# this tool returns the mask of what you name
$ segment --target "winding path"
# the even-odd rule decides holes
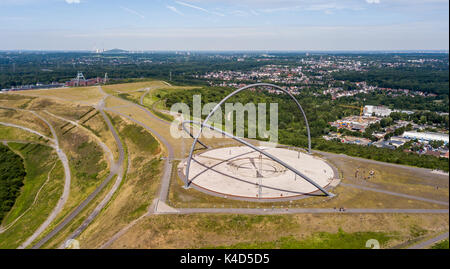
[[[124,114],[119,111],[109,108],[105,108],[105,110],[113,112],[118,114],[122,116],[143,127],[158,139],[164,146],[168,152],[168,157],[165,162],[163,174],[161,182],[161,185],[159,193],[159,200],[166,201],[169,189],[171,173],[172,169],[172,161],[174,158],[174,150],[172,146],[163,136],[147,125],[129,116]],[[147,109],[141,106],[129,101],[124,101],[129,103],[129,104],[138,108],[145,112],[149,116],[165,124],[170,124],[170,123],[159,118],[154,115]],[[118,97],[110,96],[116,98]]]
[[[109,95],[103,92],[100,86],[100,89],[104,94],[104,98],[102,99],[97,107],[105,118],[110,128],[114,129],[105,115],[104,110],[116,113],[143,127],[157,138],[167,149],[168,153],[168,157],[165,162],[158,198],[150,205],[147,213],[134,220],[122,229],[100,247],[105,248],[109,246],[117,239],[143,218],[152,214],[193,214],[204,213],[247,214],[259,214],[263,215],[278,214],[282,214],[321,213],[325,214],[392,213],[421,214],[449,214],[448,209],[382,209],[352,208],[342,211],[332,208],[276,208],[272,209],[262,208],[172,208],[165,204],[169,189],[172,166],[172,161],[174,157],[174,149],[166,139],[152,128],[130,116],[124,114],[116,110],[112,107],[108,108],[104,108],[104,102],[107,97],[116,98],[138,108],[150,117],[166,125],[171,123],[156,116],[143,106],[143,98],[151,91],[147,87],[140,99],[140,105],[134,103],[114,96]],[[103,200],[83,223],[69,238],[75,238],[88,226],[104,207],[118,188],[122,179],[118,176],[116,182],[111,190]],[[56,228],[51,232],[45,242],[41,243],[42,240],[32,248],[37,248],[41,246],[53,236],[75,217],[103,188],[107,184],[106,180],[97,188],[98,192],[90,195],[91,199],[87,199],[67,218],[60,225],[64,224],[58,231]],[[405,198],[419,200],[448,206],[448,203],[420,197],[371,188],[352,184],[344,184],[350,187],[360,188],[366,190],[380,192]],[[360,159],[360,158],[339,154],[320,152],[322,154],[330,156],[342,156],[354,159]],[[123,163],[123,154],[119,154],[119,158],[122,162],[118,166],[118,174],[123,173],[122,163]],[[439,241],[443,235],[422,243],[435,242]],[[402,166],[411,169],[419,169],[421,171],[430,170],[421,168]],[[365,161],[371,161],[375,163],[382,163],[373,160],[361,159]],[[115,139],[121,145],[116,132]],[[123,153],[123,148],[118,151]]]
[[[47,175],[47,179],[46,180],[41,186],[36,194],[34,199],[31,205],[20,215],[6,226],[4,227],[0,227],[0,234],[5,232],[8,230],[19,220],[35,205],[39,197],[39,195],[41,191],[48,182],[50,180],[50,176],[53,170],[57,163],[56,161],[50,170]],[[3,143],[8,142],[12,142],[10,141],[2,140]]]
[[[338,209],[328,208],[301,208],[267,209],[261,209],[255,208],[251,209],[241,208],[182,208],[177,210],[178,212],[172,214],[184,214],[205,213],[216,213],[239,214],[257,214],[261,215],[280,214],[297,214],[304,213],[308,214],[323,213],[338,213],[342,214],[351,213],[398,213],[421,214],[425,213],[440,214],[449,214],[448,209],[377,209],[357,208],[353,208],[345,209],[345,211],[339,211]],[[170,214],[172,213],[164,213],[166,214]]]
[[[103,110],[100,110],[106,121],[107,118],[107,124],[112,132],[118,146],[119,150],[119,158],[116,165],[116,171],[117,177],[115,183],[111,189],[104,198],[97,206],[94,210],[83,222],[69,237],[64,240],[64,243],[59,246],[59,248],[64,248],[65,244],[68,240],[73,239],[79,236],[88,226],[95,218],[101,211],[106,205],[120,186],[122,182],[124,174],[123,164],[124,158],[124,151],[122,143],[118,135],[109,119],[106,115]]]
[[[408,249],[422,249],[428,247],[432,245],[449,237],[449,232],[446,232],[446,233],[439,235],[423,242],[421,242],[412,246],[408,247]]]
[[[106,179],[73,211],[59,224],[48,234],[44,237],[35,245],[31,248],[35,249],[39,248],[51,239],[76,217],[86,206],[90,204],[95,197],[103,190],[113,177],[117,175],[116,181],[112,188],[101,202],[87,218],[83,222],[65,241],[73,238],[79,235],[92,221],[99,213],[107,203],[118,188],[123,178],[123,170],[124,150],[123,145],[115,129],[108,116],[103,112],[104,105],[104,101],[107,96],[105,96],[96,107],[100,112],[106,122],[109,129],[112,133],[116,142],[119,152],[118,162],[112,163],[110,172]],[[61,245],[60,248],[64,246],[65,245]]]
[[[345,211],[340,211],[334,208],[276,208],[272,209],[258,208],[172,208],[165,203],[168,192],[168,188],[170,184],[171,164],[167,165],[173,160],[173,148],[163,137],[145,124],[134,119],[133,118],[111,108],[106,109],[116,113],[142,126],[158,138],[169,151],[169,157],[166,163],[164,174],[162,178],[160,193],[159,198],[154,200],[151,206],[151,210],[133,221],[114,235],[99,248],[107,248],[143,218],[152,214],[192,214],[207,213],[230,214],[256,214],[260,215],[283,214],[313,214],[317,213],[326,214],[358,214],[365,213],[376,214],[395,213],[418,214],[449,214],[448,209],[378,209],[356,208],[345,209]],[[366,190],[384,193],[401,197],[429,202],[448,206],[448,203],[415,196],[371,188],[362,187]],[[126,102],[131,106],[136,106],[142,110],[151,117],[166,125],[171,123],[158,117],[142,106],[145,95],[149,93],[149,90],[146,90],[140,99],[141,106],[127,100],[120,99]],[[358,158],[340,154],[327,153],[324,155],[341,156],[358,159]],[[421,171],[426,171],[430,172],[429,169],[411,167],[407,167],[411,169],[417,169]],[[350,184],[346,184],[350,187],[358,188],[361,186]],[[377,163],[382,163],[374,160],[368,160]]]
[[[17,128],[36,134],[49,140],[53,142],[53,147],[62,163],[64,170],[65,178],[64,183],[64,187],[63,192],[57,204],[47,218],[32,235],[23,242],[18,248],[21,249],[25,248],[33,242],[41,233],[47,229],[50,224],[62,210],[63,207],[67,201],[70,193],[71,174],[67,156],[61,149],[59,146],[59,141],[56,133],[52,125],[44,118],[34,111],[30,110],[11,108],[15,110],[20,110],[29,112],[33,114],[43,121],[49,128],[52,134],[53,138],[49,138],[36,131],[26,127],[12,124],[2,123],[3,125]]]
[[[22,126],[14,124],[4,122],[0,122],[0,125],[4,125],[4,126],[16,128],[21,129],[28,132],[32,133],[36,135],[44,138],[54,143],[55,141],[55,140],[49,137],[44,135],[37,131],[31,129],[24,126]]]
[[[59,141],[56,133],[52,125],[44,118],[35,112],[33,111],[29,111],[45,122],[49,127],[54,138],[54,142],[56,151],[63,165],[65,177],[63,193],[56,206],[41,226],[23,243],[17,248],[21,249],[25,248],[29,245],[43,232],[47,229],[50,224],[62,210],[69,197],[70,191],[71,178],[71,174],[68,160],[67,155],[63,152],[59,146]]]

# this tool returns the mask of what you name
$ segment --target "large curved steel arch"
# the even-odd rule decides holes
[[[227,132],[207,124],[204,124],[203,126],[210,129],[221,133],[243,144],[264,155],[276,162],[282,165],[299,176],[304,179],[324,193],[325,195],[330,196],[335,196],[328,192],[313,180],[299,171],[283,161],[269,153],[262,150],[248,142],[242,139]],[[203,123],[189,120],[191,121],[183,121],[182,124],[184,131],[190,133],[188,129],[185,126],[185,124],[195,124],[200,125]],[[185,180],[188,180],[187,176]]]
[[[209,119],[221,106],[225,102],[230,98],[240,92],[247,89],[259,86],[268,86],[284,92],[288,94],[291,99],[296,103],[304,118],[307,130],[308,140],[308,152],[311,153],[311,142],[309,125],[307,119],[306,115],[303,109],[297,99],[288,91],[276,85],[267,83],[258,83],[254,84],[248,85],[234,91],[221,100],[210,112],[200,126],[200,130],[194,138],[194,140],[190,150],[189,155],[187,162],[185,180],[185,187],[188,188],[190,184],[189,177],[190,166],[192,159],[193,152],[201,134],[206,124]],[[285,163],[273,156],[269,154],[270,156],[258,149],[254,147],[254,149],[278,162],[283,165],[309,182],[321,190],[325,195],[330,196],[332,195],[316,183],[292,167],[290,169]],[[249,145],[244,140],[240,139],[239,140],[233,135],[223,133],[242,143],[245,142],[244,144]],[[206,126],[213,129],[216,128],[210,126]],[[253,148],[253,144],[251,147]]]

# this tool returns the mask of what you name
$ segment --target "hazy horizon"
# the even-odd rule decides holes
[[[161,53],[182,53],[186,52],[197,53],[437,53],[448,54],[449,50],[441,49],[443,50],[438,49],[422,50],[423,49],[409,50],[344,50],[346,49],[340,50],[166,50],[162,49],[158,50],[127,50],[120,48],[112,48],[110,49],[105,49],[105,52],[118,49],[124,51],[124,53],[154,53],[152,52]],[[68,50],[62,49],[58,50],[36,49],[14,49],[4,50],[0,49],[0,52],[55,52],[62,53],[66,52],[85,53],[97,53],[93,50]]]
[[[449,51],[449,0],[268,0],[232,0],[228,1],[206,0],[160,0],[151,2],[138,0],[1,0],[0,5],[3,15],[0,19],[1,50],[70,51],[83,51],[108,50],[116,48],[132,51],[331,51]]]

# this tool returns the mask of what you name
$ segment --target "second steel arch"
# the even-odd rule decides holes
[[[188,160],[187,158],[185,181],[185,187],[189,187],[190,182],[189,179],[189,174],[190,164],[192,160],[193,152],[201,134],[204,127],[211,128],[206,124],[210,118],[221,106],[224,103],[230,98],[240,92],[253,87],[266,86],[274,88],[288,94],[290,98],[294,101],[301,112],[303,116],[307,130],[308,140],[308,152],[311,153],[311,141],[309,125],[307,119],[306,115],[303,109],[297,99],[288,91],[276,85],[267,83],[257,83],[255,84],[248,85],[234,91],[221,100],[210,112],[200,126],[200,131],[195,135],[193,143],[190,150]],[[296,174],[297,173],[320,190],[327,196],[333,196],[329,193],[326,190],[319,186],[313,181],[311,179],[307,178],[296,170],[294,169]],[[286,166],[286,164],[280,163],[281,164]]]

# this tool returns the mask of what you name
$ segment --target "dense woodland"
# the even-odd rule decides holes
[[[271,64],[295,67],[302,64],[302,60],[357,61],[372,67],[364,72],[342,71],[324,77],[323,84],[307,85],[297,97],[304,108],[308,117],[315,148],[330,151],[379,160],[440,169],[448,171],[448,160],[427,156],[420,156],[400,151],[388,151],[374,147],[363,147],[322,140],[321,136],[332,130],[328,122],[359,113],[357,109],[346,108],[339,105],[385,105],[395,109],[420,110],[407,119],[419,123],[425,123],[448,129],[448,116],[439,116],[436,112],[449,112],[449,75],[448,54],[418,53],[319,53],[273,52],[269,58],[265,53],[233,52],[216,53],[212,52],[174,53],[169,52],[147,53],[109,53],[99,54],[86,52],[82,53],[34,52],[0,52],[0,88],[37,83],[64,82],[76,76],[77,71],[82,71],[87,78],[102,76],[107,72],[112,83],[132,81],[137,78],[147,78],[169,80],[172,84],[199,85],[199,90],[172,93],[165,97],[168,107],[177,102],[192,104],[192,94],[202,94],[202,103],[218,101],[231,91],[231,88],[208,87],[206,80],[193,77],[208,72],[224,70],[246,71]],[[232,98],[229,102],[279,103],[279,139],[281,143],[299,146],[306,146],[306,128],[293,102],[283,95],[250,92],[246,91]],[[336,84],[338,79],[344,81],[343,90],[350,90],[356,86],[351,82],[365,81],[370,85],[389,88],[410,90],[437,94],[437,96],[393,96],[381,91],[340,98],[332,101],[331,96],[319,94],[325,89]],[[411,64],[420,59],[425,59],[424,64]],[[371,139],[371,133],[357,134]],[[308,75],[322,75],[310,70]],[[372,126],[368,131],[375,131],[378,126]],[[400,67],[389,67],[385,64],[390,63]]]
[[[207,84],[204,80],[196,79],[193,75],[222,70],[241,71],[249,70],[270,64],[290,66],[299,66],[304,58],[314,60],[325,59],[333,61],[348,60],[356,60],[366,63],[374,64],[388,62],[395,63],[399,62],[406,63],[410,60],[434,58],[444,61],[424,65],[420,67],[396,68],[373,68],[368,72],[339,72],[334,74],[334,79],[352,81],[366,81],[383,87],[402,88],[448,95],[448,54],[418,53],[384,54],[318,53],[308,54],[299,52],[285,53],[281,52],[271,53],[271,57],[267,58],[264,53],[250,52],[225,52],[217,53],[211,52],[175,53],[171,52],[100,54],[85,52],[0,52],[0,88],[8,88],[12,86],[40,83],[63,82],[75,77],[78,70],[82,71],[87,78],[103,77],[106,72],[110,78],[116,79],[148,77],[167,80],[171,76],[173,83]],[[237,61],[238,58],[245,58],[245,61]]]
[[[0,223],[5,216],[10,210],[14,204],[17,197],[19,196],[21,187],[23,186],[23,181],[26,174],[23,161],[21,157],[12,151],[7,147],[1,144],[0,145]]]
[[[449,91],[449,70],[447,69],[424,67],[418,67],[414,68],[383,68],[373,69],[366,72],[339,72],[334,74],[333,77],[338,80],[357,82],[365,81],[369,84],[378,86],[384,88],[407,89],[412,90],[419,90],[424,92],[433,93],[441,95],[448,95]]]

